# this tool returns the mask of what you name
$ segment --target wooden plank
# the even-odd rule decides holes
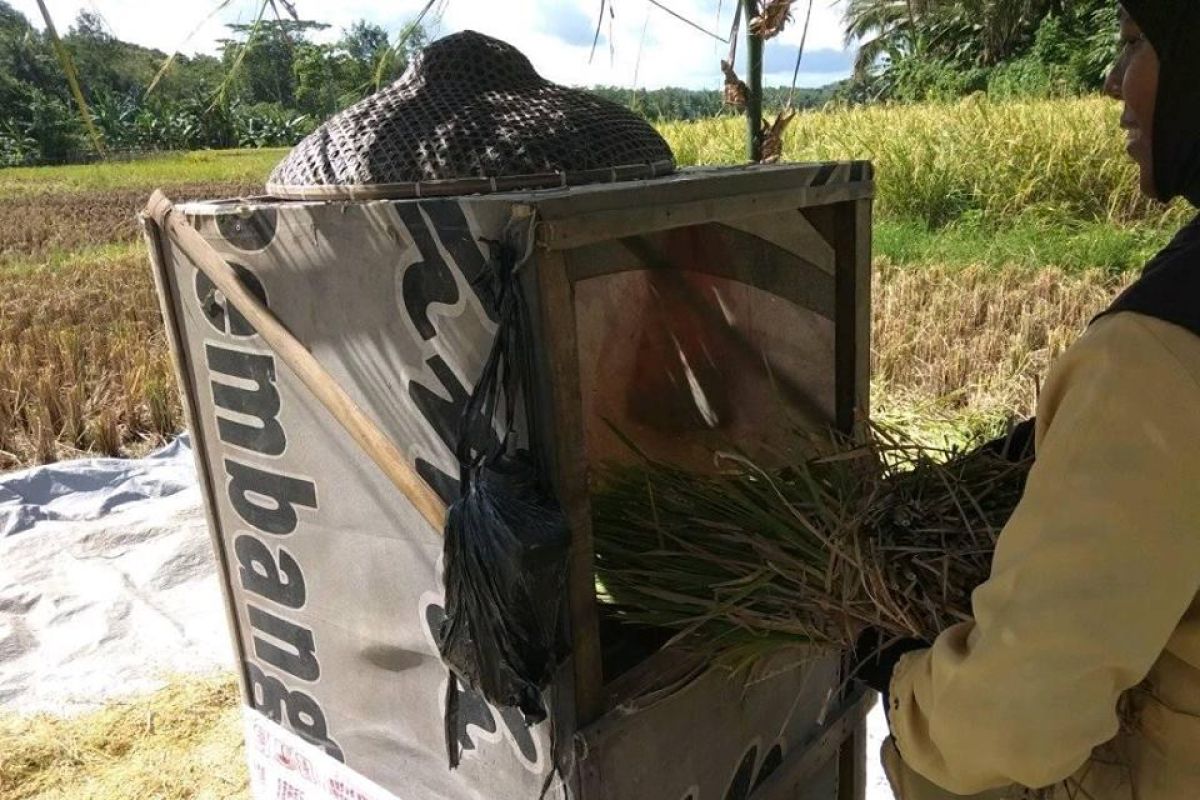
[[[772,191],[661,203],[650,205],[639,202],[630,206],[577,214],[564,218],[543,220],[539,240],[544,246],[554,249],[569,249],[619,236],[638,235],[666,229],[712,222],[721,222],[780,211],[859,200],[873,195],[873,183],[861,182],[812,187],[794,187]],[[541,203],[536,206],[541,214]]]
[[[798,306],[833,320],[833,274],[797,255],[763,252],[766,247],[758,248],[740,248],[738,259],[726,259],[703,265],[705,274],[740,282],[784,298]],[[661,245],[650,236],[630,236],[595,243],[571,250],[571,280],[577,282],[631,270],[646,269],[687,269],[689,267],[672,265],[663,255],[657,255]]]
[[[829,226],[836,257],[835,293],[837,313],[835,323],[837,428],[845,433],[854,433],[857,423],[864,422],[869,412],[871,303],[870,291],[871,265],[871,204],[869,199],[839,204],[830,210],[831,216],[816,214],[809,218],[819,228]]]
[[[608,712],[620,706],[632,703],[649,695],[659,696],[676,690],[703,676],[711,667],[705,657],[677,648],[672,647],[660,650],[607,684],[604,693],[604,711]],[[602,719],[593,725],[593,730],[602,730],[606,722]]]
[[[805,208],[799,210],[800,215],[822,239],[829,243],[836,266],[836,253],[835,206],[828,206],[817,206]]]
[[[792,796],[791,789],[814,775],[833,759],[838,758],[843,744],[860,727],[870,708],[874,697],[874,692],[860,689],[835,711],[832,717],[815,737],[795,748],[787,760],[751,793],[748,800],[780,800]]]
[[[561,252],[539,250],[534,264],[538,327],[535,337],[541,364],[538,400],[546,404],[540,418],[542,441],[547,444],[555,487],[572,535],[567,578],[567,598],[571,632],[573,671],[575,690],[576,724],[581,728],[599,717],[603,709],[603,678],[596,596],[590,496],[588,488],[573,289],[567,273],[566,259]]]
[[[869,161],[828,162],[686,168],[668,176],[652,180],[575,187],[569,190],[548,190],[509,195],[513,201],[536,204],[543,220],[558,220],[600,211],[622,209],[649,209],[696,200],[727,199],[742,195],[767,193],[798,188],[855,185],[862,191],[873,188],[873,171]]]
[[[712,230],[700,232],[708,244],[728,247],[729,257],[709,260],[703,263],[688,263],[671,260],[663,242],[652,235],[616,238],[575,249],[570,254],[572,282],[638,269],[673,271],[689,270],[746,284],[783,298],[798,306],[832,320],[835,312],[832,275],[800,255],[769,250],[769,245],[760,240],[734,241],[726,226],[713,226]]]
[[[793,212],[774,215],[759,215],[729,220],[723,224],[773,244],[789,252],[797,255],[831,275],[835,273],[835,253],[832,245],[808,220],[798,209]]]
[[[873,198],[865,198],[854,203],[854,226],[855,290],[854,297],[856,333],[855,379],[855,406],[859,424],[864,425],[869,420],[870,408],[872,328],[873,230]]]
[[[158,224],[143,213],[140,217],[167,337],[172,363],[181,394],[186,426],[192,439],[194,461],[203,489],[201,493],[208,530],[224,589],[223,605],[227,623],[227,633],[231,639],[238,666],[237,672],[244,704],[253,705],[251,682],[245,668],[249,662],[232,599],[234,583],[231,567],[232,561],[228,556],[215,500],[218,494],[207,456],[209,452],[204,428],[199,419],[200,404],[197,398],[193,371],[185,343],[182,316],[175,302],[179,296],[171,270],[172,259],[168,254],[169,241]]]
[[[866,745],[867,739],[866,720],[864,715],[854,727],[851,733],[843,742],[839,751],[838,762],[838,800],[866,800]]]

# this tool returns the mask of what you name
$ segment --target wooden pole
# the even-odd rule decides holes
[[[446,509],[441,500],[409,464],[408,460],[398,448],[359,407],[304,346],[241,280],[233,269],[174,208],[170,200],[156,190],[144,213],[156,222],[185,256],[209,278],[230,304],[240,312],[277,356],[284,361],[317,399],[438,533],[444,529]]]
[[[763,77],[763,39],[752,32],[751,20],[758,16],[758,0],[742,0],[747,40],[747,81],[748,93],[746,114],[747,118],[748,139],[747,156],[752,163],[761,163],[763,148],[762,119]]]

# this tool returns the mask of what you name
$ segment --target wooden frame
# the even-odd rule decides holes
[[[209,536],[221,577],[223,588],[233,584],[219,515],[214,500],[217,495],[213,477],[203,456],[206,446],[204,428],[197,416],[200,405],[195,384],[186,377],[193,374],[184,340],[180,314],[176,304],[179,295],[174,286],[168,240],[159,224],[150,216],[144,213],[139,215],[166,332],[172,364],[181,396],[185,422],[193,442],[194,460],[198,477],[203,487],[202,498]],[[236,615],[230,603],[223,603],[231,651],[237,655],[237,677],[243,700],[247,704],[251,703],[251,683],[245,671],[246,654]]]
[[[833,274],[836,380],[836,427],[853,434],[869,408],[871,223],[872,187],[869,165],[840,165],[860,179],[828,185],[805,185],[813,167],[767,172],[752,167],[723,181],[698,183],[682,178],[627,193],[613,189],[592,195],[532,201],[528,213],[537,218],[536,254],[527,286],[540,334],[537,346],[543,379],[537,393],[545,441],[553,441],[553,452],[547,454],[573,532],[568,591],[573,656],[571,666],[576,729],[584,729],[618,705],[643,682],[698,668],[672,650],[659,652],[627,676],[607,686],[602,672],[587,464],[584,442],[574,295],[576,284],[589,278],[638,268],[573,261],[572,250],[703,223],[728,224],[763,239],[774,238],[769,231],[755,231],[754,218],[795,210],[829,246],[830,254],[804,262],[815,271],[830,267]],[[840,800],[862,798],[863,720],[868,699],[861,694],[849,697],[814,749],[786,762],[781,772],[793,777],[821,755],[839,759]],[[704,274],[732,278],[799,303],[797,285],[783,286],[775,274],[701,269]],[[754,797],[773,797],[772,790],[764,786]]]

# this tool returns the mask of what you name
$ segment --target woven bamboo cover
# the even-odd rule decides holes
[[[589,93],[551,83],[537,74],[529,60],[513,46],[471,30],[442,38],[425,49],[396,83],[335,115],[304,140],[276,167],[267,184],[268,193],[285,198],[339,199],[394,198],[479,193],[654,177],[674,171],[674,158],[668,145],[650,125],[627,109]]]

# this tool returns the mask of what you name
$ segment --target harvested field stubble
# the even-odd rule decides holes
[[[135,217],[144,207],[150,193],[150,189],[119,189],[100,192],[53,192],[35,193],[25,196],[0,197],[0,267],[57,253],[71,252],[104,244],[136,242],[141,235]],[[185,184],[167,187],[168,195],[177,200],[233,197],[262,192],[261,187],[248,184]]]
[[[985,425],[998,417],[1029,413],[1048,364],[1131,277],[1109,277],[1149,253],[1185,216],[1181,206],[1164,209],[1142,199],[1117,126],[1118,105],[1102,98],[1046,101],[994,102],[976,98],[954,103],[838,109],[800,114],[788,132],[786,160],[870,158],[877,164],[877,215],[901,267],[880,262],[874,301],[875,413],[911,432],[939,417],[938,428]],[[158,441],[181,425],[179,405],[145,256],[133,217],[155,185],[165,185],[174,199],[252,194],[283,151],[179,153],[130,163],[0,171],[0,469],[81,452],[123,453]],[[740,163],[745,125],[733,118],[658,125],[683,165]],[[1094,263],[1109,265],[1109,273],[1084,269]],[[960,267],[985,260],[992,267]],[[1071,265],[1065,272],[1044,263]]]
[[[143,249],[133,244],[102,257],[84,255],[53,267],[0,268],[0,468],[46,462],[83,452],[117,455],[139,452],[180,430],[181,410],[157,302]]]
[[[1098,270],[1068,273],[1050,267],[1039,270],[941,267],[905,268],[880,264],[875,275],[873,327],[873,372],[876,413],[896,421],[898,415],[936,417],[958,417],[957,422],[974,428],[1011,415],[1027,416],[1034,412],[1039,385],[1053,360],[1083,332],[1091,319],[1102,311],[1120,290],[1138,276],[1134,273],[1116,277]]]
[[[116,454],[142,449],[177,431],[182,424],[180,406],[146,256],[134,244],[107,257],[83,256],[52,268],[0,270],[0,468],[50,460],[83,451]],[[940,418],[955,426],[977,427],[1008,415],[1033,413],[1037,386],[1052,361],[1134,275],[1116,278],[1100,271],[1027,270],[936,267],[897,267],[883,263],[876,269],[873,338],[876,413],[895,422],[903,414],[912,424]]]

